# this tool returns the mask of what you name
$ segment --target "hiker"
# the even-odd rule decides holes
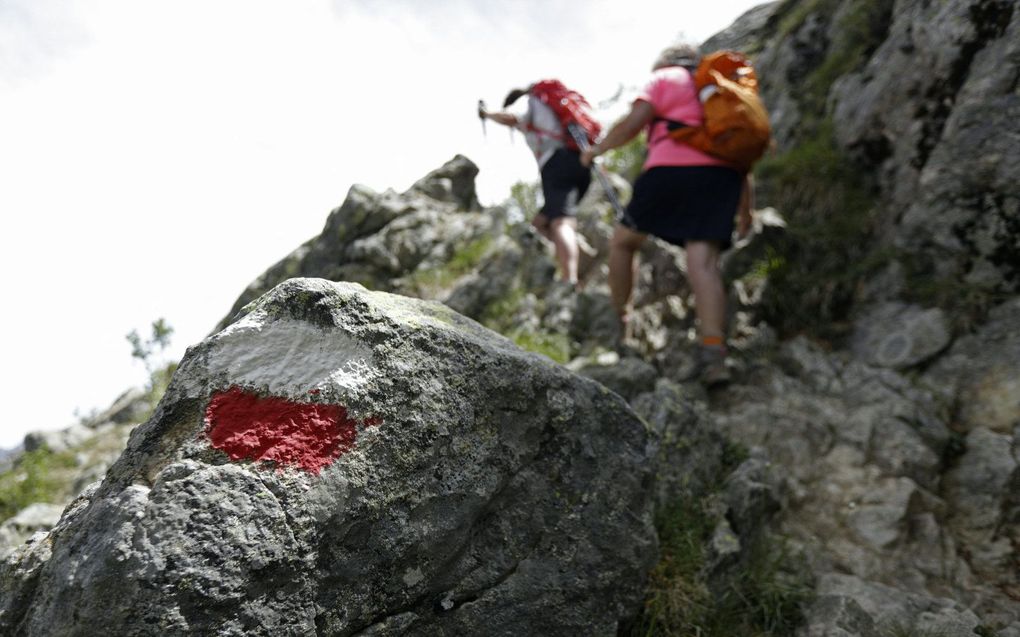
[[[591,181],[590,170],[580,164],[580,152],[572,141],[559,116],[541,97],[546,86],[567,91],[558,81],[544,81],[532,85],[525,89],[513,89],[504,100],[503,111],[490,113],[479,107],[479,116],[503,125],[521,130],[539,166],[544,203],[531,222],[541,235],[553,241],[563,280],[578,289],[578,266],[579,252],[576,234],[577,218],[577,204],[587,191]],[[526,112],[519,116],[506,110],[524,95],[528,96]]]
[[[648,155],[623,219],[617,223],[610,243],[609,279],[612,302],[626,334],[636,267],[635,254],[649,234],[685,248],[688,281],[693,289],[699,336],[696,372],[707,385],[729,381],[725,340],[726,296],[720,269],[720,253],[730,246],[735,223],[740,237],[750,229],[753,186],[749,174],[726,162],[668,137],[667,120],[681,121],[694,127],[701,123],[703,114],[691,72],[701,58],[697,46],[686,44],[666,48],[654,63],[652,78],[632,104],[630,112],[610,129],[604,139],[582,154],[582,164],[590,166],[594,158],[631,140],[644,129],[648,129]]]

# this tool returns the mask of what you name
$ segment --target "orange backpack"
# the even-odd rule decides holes
[[[678,122],[668,122],[669,134],[671,138],[731,163],[744,170],[749,170],[754,163],[764,155],[770,144],[771,131],[767,112],[758,94],[758,81],[754,70],[746,57],[734,51],[720,51],[703,57],[693,75],[704,112],[704,123],[694,128]]]

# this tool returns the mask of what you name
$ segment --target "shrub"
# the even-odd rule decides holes
[[[45,448],[39,448],[21,455],[10,470],[0,474],[0,522],[10,518],[22,509],[33,503],[49,503],[58,504],[69,498],[71,481],[67,477],[67,473],[75,468],[76,462],[74,454],[69,452],[54,453]]]

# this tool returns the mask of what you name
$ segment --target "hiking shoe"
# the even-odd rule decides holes
[[[732,380],[732,375],[728,365],[728,353],[725,347],[699,345],[697,359],[698,368],[697,375],[701,383],[707,387],[712,387],[727,384]]]

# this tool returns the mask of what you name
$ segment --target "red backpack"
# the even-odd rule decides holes
[[[601,133],[602,126],[596,121],[591,112],[591,106],[581,94],[566,87],[560,81],[553,79],[546,79],[538,82],[531,87],[530,93],[549,107],[555,114],[566,131],[571,124],[576,124],[584,131],[589,144],[593,144]],[[578,145],[569,133],[564,139],[569,149],[578,150]]]

